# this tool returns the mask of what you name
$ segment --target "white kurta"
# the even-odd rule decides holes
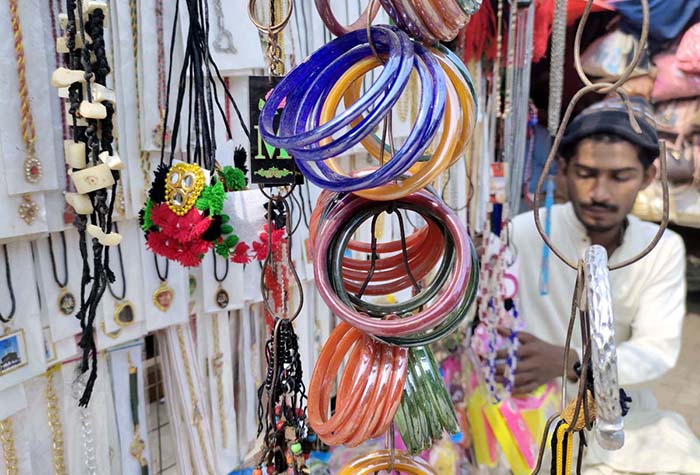
[[[655,399],[649,390],[630,387],[658,378],[675,365],[680,351],[682,325],[685,314],[685,251],[682,239],[673,231],[666,231],[656,248],[642,260],[630,266],[610,273],[618,357],[619,382],[633,398],[629,414],[625,418],[625,446],[619,451],[605,451],[598,446],[591,434],[585,460],[586,473],[700,473],[700,443],[680,415],[658,410]],[[549,260],[549,293],[543,297],[538,290],[543,242],[536,230],[531,212],[514,217],[511,230],[513,243],[519,259],[519,297],[522,317],[529,332],[551,344],[564,345],[573,294],[576,273],[551,253]],[[551,239],[569,260],[578,261],[591,244],[584,227],[576,216],[571,203],[552,206]],[[629,215],[629,223],[621,244],[609,258],[611,265],[633,257],[653,239],[658,227]],[[573,346],[580,348],[578,324],[574,333]],[[543,222],[545,213],[543,208],[541,214]]]

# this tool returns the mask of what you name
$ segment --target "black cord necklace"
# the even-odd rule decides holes
[[[6,245],[3,245],[3,251],[5,262],[5,272],[7,284],[8,289],[10,297],[10,310],[8,314],[4,316],[0,311],[0,320],[4,323],[10,323],[14,316],[16,309],[16,302],[13,288],[12,284],[10,264]]]
[[[116,301],[113,317],[116,324],[122,327],[127,327],[134,323],[135,315],[135,310],[132,303],[125,299],[127,292],[127,284],[123,256],[121,244],[117,244],[117,249],[122,288],[118,295],[112,287],[112,283],[115,279],[114,276],[108,280],[107,287],[110,294]],[[111,253],[111,247],[107,247],[107,254]],[[118,224],[114,223],[115,230],[118,232],[117,225]]]
[[[224,275],[221,277],[218,276],[217,264],[217,256],[213,249],[212,252],[214,277],[218,284],[219,284],[215,293],[215,300],[218,306],[223,309],[227,307],[230,301],[228,292],[222,287],[222,282],[227,278],[229,271],[229,261],[227,258],[225,261],[225,268]]]
[[[65,278],[59,279],[53,245],[52,234],[48,235],[48,245],[51,261],[52,272],[54,280],[60,290],[57,301],[59,311],[64,315],[68,316],[72,315],[76,308],[76,302],[75,297],[67,288],[69,277],[69,272],[65,231],[60,232],[63,261],[63,266],[65,270]]]
[[[174,290],[166,284],[169,272],[169,259],[166,259],[165,270],[162,274],[157,256],[154,252],[154,263],[157,275],[160,281],[160,285],[153,294],[152,298],[154,306],[163,312],[167,312],[171,306],[174,296]]]

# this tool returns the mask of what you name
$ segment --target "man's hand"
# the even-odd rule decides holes
[[[513,390],[513,394],[522,395],[532,392],[540,386],[562,375],[563,371],[565,348],[550,344],[526,332],[519,332],[518,337],[520,344],[517,354],[518,359]],[[572,348],[569,355],[567,377],[574,382],[577,378],[573,368],[578,359],[578,354]],[[505,365],[501,364],[496,366],[496,381],[503,384],[504,378]],[[506,337],[510,335],[510,330],[501,326],[498,330],[500,334]],[[507,355],[507,350],[500,350],[497,354],[497,359],[504,360]]]

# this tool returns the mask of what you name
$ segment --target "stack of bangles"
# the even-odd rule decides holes
[[[326,0],[315,0],[321,17],[338,37],[315,52],[283,78],[267,98],[260,115],[259,131],[266,144],[287,150],[306,179],[323,189],[309,222],[309,242],[314,258],[314,275],[319,294],[334,314],[342,320],[322,349],[311,378],[308,403],[308,421],[319,438],[327,444],[355,446],[392,430],[393,421],[411,454],[427,448],[446,432],[454,434],[460,430],[452,403],[428,345],[454,332],[466,319],[478,289],[478,262],[473,244],[454,212],[428,187],[463,156],[474,129],[477,114],[476,91],[466,67],[456,55],[442,46],[428,47],[408,37],[432,43],[452,37],[467,22],[469,0],[379,0],[400,28],[384,25],[361,28],[377,14],[376,2],[371,2],[359,20],[348,27],[338,24]],[[386,145],[386,127],[380,139],[376,131],[383,125],[390,128],[392,109],[406,89],[410,74],[416,74],[420,88],[416,118],[406,137],[397,148]],[[393,449],[356,460],[341,470],[340,474],[362,474],[395,468],[405,473],[434,473],[429,466]],[[371,169],[344,171],[339,158],[355,151],[362,146],[377,164]],[[379,243],[375,227],[381,214],[392,216],[399,226],[400,239]],[[390,303],[367,300],[397,294],[412,294],[403,301]],[[356,236],[367,222],[371,228],[371,242],[362,242]],[[410,214],[422,221],[407,234],[404,221]],[[362,91],[367,74],[380,67],[376,80]],[[335,411],[330,410],[335,393]]]
[[[403,32],[389,26],[376,26],[371,29],[372,39],[383,60],[374,56],[364,29],[349,33],[332,41],[314,53],[303,63],[289,73],[273,91],[262,110],[259,127],[265,142],[288,151],[305,177],[321,188],[338,192],[354,192],[366,198],[381,201],[394,200],[408,195],[427,186],[450,166],[462,157],[474,127],[476,115],[475,89],[466,67],[453,53],[444,48],[428,48],[412,42]],[[382,150],[381,141],[373,132],[388,115],[404,90],[413,69],[418,73],[421,90],[416,121],[404,143],[392,154]],[[345,175],[334,157],[344,154],[359,143],[382,165],[368,173]],[[360,96],[360,88],[364,75],[379,66],[383,68],[376,81]],[[286,100],[281,114],[278,132],[274,132],[273,124],[279,107]],[[342,98],[347,108],[341,113],[334,116]],[[436,142],[431,155],[423,155],[435,138]],[[352,126],[351,130],[343,132],[346,126]]]
[[[309,415],[311,425],[322,440],[330,445],[343,444],[353,446],[386,430],[386,426],[365,424],[363,420],[381,420],[387,423],[396,418],[397,428],[410,452],[416,453],[428,447],[446,431],[453,434],[459,431],[451,400],[440,378],[437,366],[427,345],[451,333],[466,317],[478,289],[478,267],[474,248],[454,214],[431,191],[421,191],[391,203],[370,201],[353,194],[342,196],[327,192],[322,193],[310,220],[310,240],[314,249],[315,277],[319,293],[326,303],[344,322],[335,332],[344,336],[352,324],[359,340],[361,334],[368,342],[388,353],[393,348],[408,348],[408,364],[385,361],[376,371],[369,355],[364,358],[365,372],[356,360],[362,356],[359,349],[338,343],[340,336],[334,334],[323,349],[313,375],[309,395]],[[404,238],[379,244],[356,241],[351,238],[363,223],[387,211],[400,217],[403,210],[421,214],[426,224]],[[401,371],[403,397],[384,391],[387,401],[372,399],[372,390],[384,378],[382,371]],[[361,297],[393,294],[425,280],[431,274],[432,280],[407,301],[394,304],[366,303]],[[337,368],[347,354],[350,358],[338,387],[335,414],[326,420],[329,397]],[[345,256],[346,249],[376,256],[370,261]],[[356,384],[346,397],[350,377]],[[375,356],[382,351],[374,348]]]

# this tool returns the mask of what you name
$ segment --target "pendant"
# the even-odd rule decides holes
[[[39,208],[37,204],[33,201],[30,194],[24,194],[22,197],[23,201],[18,207],[18,212],[20,217],[27,225],[31,225],[39,213]]]
[[[41,179],[42,173],[42,166],[41,162],[37,159],[33,151],[30,151],[26,156],[24,162],[24,172],[25,180],[30,183],[37,183]]]
[[[0,377],[8,373],[21,368],[29,364],[25,335],[23,328],[15,331],[6,326],[4,333],[0,338],[0,349],[2,349],[2,356],[0,360]]]
[[[229,296],[227,291],[220,286],[219,286],[216,292],[215,298],[218,306],[223,309],[227,307],[229,303]]]
[[[174,295],[174,291],[172,288],[168,287],[166,281],[162,281],[159,287],[153,294],[153,303],[160,311],[167,312],[171,306]]]
[[[128,301],[122,301],[115,306],[114,315],[114,321],[121,327],[127,327],[134,323],[135,316],[135,312],[132,303]]]
[[[75,298],[73,294],[65,288],[61,288],[59,294],[57,301],[60,312],[64,315],[68,316],[72,315],[75,309],[76,305]]]
[[[152,134],[154,145],[158,148],[168,147],[170,145],[170,141],[171,133],[169,128],[165,127],[165,143],[163,143],[163,125],[164,124],[160,123],[153,129]]]

